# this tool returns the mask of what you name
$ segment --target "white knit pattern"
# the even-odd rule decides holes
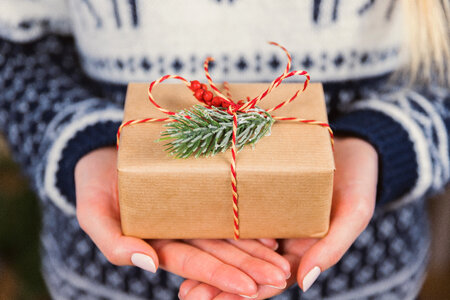
[[[267,81],[274,78],[274,73],[281,72],[282,66],[274,68],[268,67],[274,54],[278,56],[279,64],[284,64],[285,58],[280,51],[265,44],[270,40],[283,44],[294,56],[294,68],[302,68],[302,62],[310,58],[314,64],[305,63],[314,81],[322,81],[366,77],[395,70],[403,61],[404,54],[399,53],[404,38],[402,12],[400,4],[391,11],[394,1],[376,1],[364,11],[365,1],[348,1],[344,4],[334,0],[323,0],[316,9],[311,1],[286,0],[281,2],[269,0],[241,0],[227,1],[205,0],[191,1],[169,0],[162,1],[54,0],[3,0],[0,15],[0,36],[17,41],[33,40],[49,31],[64,32],[71,30],[76,39],[86,70],[90,76],[109,82],[122,83],[129,81],[148,81],[174,71],[189,78],[204,78],[200,62],[210,54],[217,59],[218,68],[211,73],[217,81]],[[151,60],[152,69],[141,68],[143,58]],[[174,70],[172,66],[176,60],[183,62],[183,69]],[[32,21],[29,28],[21,28],[20,24],[25,20]],[[246,59],[244,69],[236,68],[242,58]],[[138,4],[134,12],[130,6],[131,1]],[[48,28],[42,25],[44,21],[49,23]],[[354,48],[358,40],[358,49]],[[100,68],[99,63],[107,67]],[[193,53],[197,59],[192,60]]]
[[[256,48],[261,54],[264,66],[274,52],[280,54],[279,50],[267,45],[267,41],[272,40],[282,44],[294,55],[294,65],[298,68],[295,59],[308,55],[319,61],[323,59],[320,55],[326,53],[328,61],[326,70],[317,66],[309,71],[313,79],[319,81],[363,77],[388,72],[398,67],[401,62],[399,55],[374,64],[346,63],[340,68],[332,67],[332,60],[341,52],[348,60],[357,40],[359,52],[378,53],[386,49],[398,49],[402,44],[402,16],[399,8],[389,22],[382,21],[391,1],[379,2],[362,17],[358,13],[363,1],[349,1],[339,6],[339,17],[333,21],[331,11],[334,0],[324,0],[317,23],[311,22],[313,14],[312,1],[286,0],[282,2],[267,0],[237,0],[230,4],[208,0],[190,1],[166,0],[162,2],[148,1],[139,1],[139,26],[133,26],[128,5],[120,3],[118,10],[124,24],[118,29],[113,18],[107,18],[111,13],[111,0],[100,0],[91,2],[97,16],[93,19],[83,1],[70,1],[73,17],[74,33],[85,62],[85,69],[92,77],[123,84],[125,78],[131,81],[144,81],[153,80],[160,76],[159,70],[162,66],[166,73],[173,72],[170,66],[175,59],[190,63],[190,56],[194,53],[201,60],[210,55],[218,59],[218,68],[227,63],[231,66],[226,74],[221,70],[212,70],[212,76],[219,81],[257,81],[273,79],[274,75],[272,69],[264,68],[257,73],[254,58]],[[146,56],[155,59],[162,55],[165,61],[159,63],[149,72],[137,67],[102,69],[88,62],[93,59],[101,60],[119,59],[127,64],[134,64],[128,59]],[[187,67],[178,72],[183,76],[204,78],[203,71],[198,67],[194,73]],[[241,56],[246,57],[248,66],[243,73],[233,67]],[[230,55],[226,63],[219,61],[224,54]],[[97,26],[97,19],[104,20],[101,26]],[[286,58],[280,55],[283,65]],[[333,50],[329,53],[330,45],[333,45]],[[201,61],[196,60],[195,64],[200,65]]]
[[[2,0],[0,4],[0,37],[6,38],[18,42],[24,42],[36,39],[49,32],[69,34],[71,29],[66,1],[58,0],[40,0],[36,1],[24,0]]]

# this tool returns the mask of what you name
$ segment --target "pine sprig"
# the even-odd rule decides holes
[[[196,105],[190,109],[182,110],[177,114],[170,117],[176,121],[164,125],[167,129],[161,133],[161,137],[158,141],[171,140],[165,145],[168,152],[178,158],[186,158],[195,155],[195,157],[204,156],[212,156],[220,152],[224,152],[231,147],[232,141],[233,116],[227,113],[226,109],[214,107],[208,108],[200,105]],[[271,127],[274,121],[270,114],[259,108],[256,107],[245,113],[238,112],[237,145],[237,149],[239,150],[246,145],[253,145],[263,137],[270,134]]]

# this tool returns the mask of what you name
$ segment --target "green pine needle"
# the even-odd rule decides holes
[[[161,133],[160,141],[171,140],[165,146],[167,151],[176,158],[187,158],[194,154],[195,157],[204,156],[212,156],[220,152],[224,152],[231,147],[232,141],[233,116],[227,113],[226,109],[214,107],[210,109],[200,105],[196,105],[190,109],[182,110],[177,114],[170,117],[176,121],[164,125],[167,129]],[[239,150],[246,145],[253,145],[263,137],[270,134],[271,127],[275,120],[264,110],[256,107],[245,113],[238,112],[237,145],[237,149]],[[189,115],[190,119],[184,117]]]

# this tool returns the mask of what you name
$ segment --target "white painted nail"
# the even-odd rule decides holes
[[[133,253],[131,257],[131,260],[134,265],[138,267],[153,273],[157,272],[156,271],[155,263],[151,257],[142,253]]]
[[[314,267],[314,268],[310,270],[304,278],[303,281],[303,291],[306,292],[312,285],[316,280],[320,274],[321,272],[320,268],[317,266]]]
[[[283,286],[266,285],[264,285],[272,288],[283,290],[282,289],[286,288],[287,284],[287,282],[285,282]]]
[[[258,297],[258,294],[256,294],[252,296],[243,295],[239,295],[239,296],[250,299],[254,299]]]

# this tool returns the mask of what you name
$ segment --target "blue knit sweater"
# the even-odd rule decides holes
[[[3,2],[0,12],[0,128],[8,140],[15,158],[28,176],[42,203],[43,217],[42,242],[43,271],[48,287],[55,299],[77,299],[83,296],[99,299],[175,299],[181,278],[163,271],[153,276],[133,267],[111,266],[79,227],[75,216],[74,167],[80,158],[93,149],[114,144],[116,131],[121,121],[126,83],[130,81],[152,81],[167,73],[179,74],[191,79],[203,79],[201,64],[207,54],[218,58],[211,73],[216,81],[270,81],[282,72],[284,61],[283,54],[265,44],[265,40],[274,40],[286,46],[293,53],[293,69],[308,69],[313,81],[324,81],[330,123],[337,134],[358,136],[370,142],[378,151],[380,162],[377,208],[373,220],[340,262],[322,275],[308,293],[302,294],[296,286],[275,299],[371,299],[385,297],[392,299],[414,299],[422,283],[428,250],[427,220],[424,210],[424,199],[444,187],[450,177],[450,95],[448,89],[432,85],[413,87],[388,80],[391,73],[401,66],[407,54],[402,47],[402,9],[398,1],[356,1],[341,4],[338,0],[286,1],[282,4],[267,0],[138,1],[41,0],[37,1],[10,1]]]

